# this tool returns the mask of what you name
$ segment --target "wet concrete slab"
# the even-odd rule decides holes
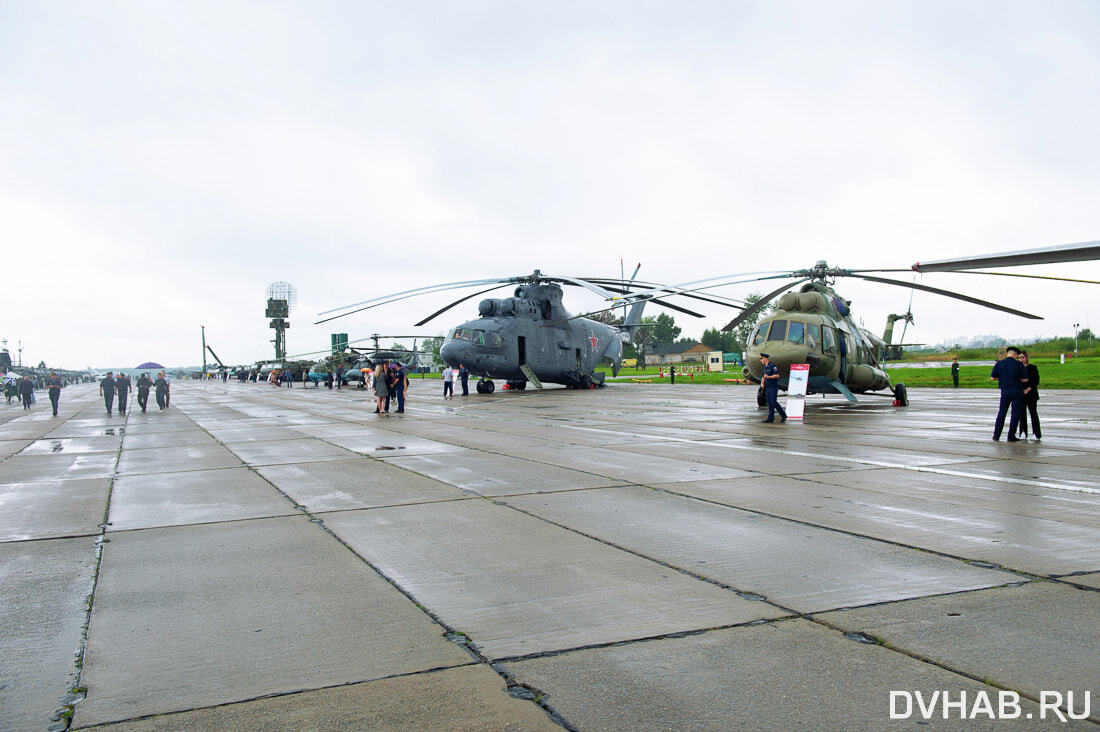
[[[755,447],[746,440],[726,440],[704,443],[659,442],[649,445],[621,446],[613,449],[631,454],[658,455],[685,460],[693,460],[699,463],[725,467],[739,471],[736,475],[690,478],[695,480],[746,476],[759,473],[778,474],[847,471],[866,469],[874,467],[861,462],[836,460],[826,456],[811,456],[783,453],[769,448]],[[638,480],[647,484],[673,482],[664,480],[660,474],[651,474],[646,481]]]
[[[1067,573],[1100,565],[1100,543],[1092,540],[1099,535],[1096,529],[1058,521],[1022,516],[990,509],[969,508],[957,505],[886,496],[882,494],[778,476],[763,476],[747,480],[699,483],[681,487],[670,483],[665,488],[704,499],[891,542],[944,553],[961,558],[993,563],[1008,568],[1042,575]]]
[[[62,699],[77,684],[75,652],[79,652],[87,598],[91,591],[95,568],[95,540],[89,538],[0,543],[0,730],[42,730],[53,724],[51,717],[70,700]]]
[[[209,433],[217,440],[223,443],[230,444],[254,442],[274,442],[284,440],[293,440],[304,439],[303,434],[289,427],[267,426],[255,426],[250,428],[220,429],[209,429]]]
[[[320,440],[299,436],[298,439],[267,442],[249,442],[227,443],[227,448],[245,462],[251,465],[293,464],[306,462],[330,460],[354,457],[355,453]]]
[[[254,518],[293,515],[298,514],[292,503],[275,491],[269,483],[252,471],[244,467],[223,469],[121,476],[113,484],[109,522],[113,531],[131,529],[242,520]]]
[[[78,726],[243,700],[265,695],[346,683],[470,662],[470,655],[444,638],[440,627],[339,543],[304,516],[111,533],[99,579],[85,663],[87,698],[77,706],[74,722]]]
[[[386,458],[385,461],[397,467],[427,476],[465,491],[487,496],[494,496],[543,491],[569,490],[618,484],[619,481],[599,475],[496,454],[468,450],[458,453]]]
[[[109,478],[0,484],[0,542],[98,534],[105,515],[110,485]]]
[[[1100,665],[1098,658],[1100,631],[1100,593],[1051,582],[1033,582],[1026,585],[936,598],[926,598],[884,607],[865,608],[824,614],[818,618],[846,631],[868,633],[895,647],[969,674],[985,678],[1005,688],[1018,689],[1037,697],[1043,691],[1060,690],[1064,698],[1071,689],[1080,702],[1086,691],[1091,692],[1093,721],[1100,721],[1100,709],[1094,704],[1100,689]]]
[[[129,433],[125,434],[125,446],[126,450],[161,448],[174,448],[181,445],[215,446],[217,442],[209,434],[198,428],[167,432]]]
[[[76,454],[82,454],[102,452],[117,452],[122,442],[121,436],[100,436],[96,437],[68,438],[57,438],[36,440],[19,453],[25,455]]]
[[[262,466],[258,468],[258,473],[311,512],[344,510],[470,498],[468,494],[451,485],[411,472],[376,459],[358,458],[349,460],[336,460],[288,465]]]
[[[579,651],[549,657],[502,664],[512,675],[543,692],[548,703],[577,729],[650,730],[894,730],[921,729],[926,722],[918,713],[906,720],[890,720],[889,693],[893,690],[919,690],[928,698],[936,690],[950,689],[954,700],[964,690],[970,699],[983,690],[996,701],[997,689],[873,644],[862,644],[845,638],[842,634],[804,620],[794,619],[754,626],[734,628],[697,635]],[[940,718],[931,720],[930,729],[1002,730],[1007,722],[978,717],[949,723]],[[1024,699],[1021,703],[1021,713],[1032,713],[1036,719],[1028,728],[1051,729],[1056,725],[1038,723],[1038,705]],[[1055,727],[1059,729],[1088,729],[1077,723]]]
[[[977,480],[971,475],[950,470],[911,470],[887,469],[836,474],[795,475],[790,478],[880,493],[882,500],[889,501],[895,497],[940,502],[952,505],[1060,521],[1100,529],[1100,501],[1086,493],[1049,487],[1031,481]]]
[[[508,695],[503,678],[485,665],[475,665],[292,694],[113,725],[107,729],[120,732],[214,730],[405,730],[409,732],[436,729],[476,732],[487,730],[532,730],[559,731],[563,728],[551,720],[548,714],[531,701]]]
[[[384,457],[395,454],[408,455],[442,455],[458,453],[466,450],[461,446],[438,441],[409,436],[399,432],[379,430],[372,434],[362,432],[348,433],[339,433],[323,437],[326,441],[356,453],[377,457]]]
[[[0,441],[0,460],[20,452],[22,450],[33,443],[35,441],[30,439],[14,440],[5,439]]]
[[[0,465],[0,479],[6,482],[28,482],[82,479],[113,476],[117,457],[115,453],[92,453],[85,454],[16,455],[8,458]]]
[[[972,567],[964,563],[888,544],[639,487],[621,488],[505,498],[504,503],[589,535],[597,535],[613,544],[745,592],[762,595],[772,602],[801,613],[995,586],[1021,579],[1016,575]]]
[[[957,469],[968,474],[981,476],[1010,478],[1082,488],[1088,491],[1100,491],[1100,469],[1085,468],[1034,462],[1025,459],[1027,455],[1021,455],[1011,460],[997,460],[975,461]]]
[[[124,475],[175,472],[191,470],[203,470],[242,466],[242,461],[224,446],[201,444],[183,444],[170,448],[159,448],[124,450],[119,459],[118,473]]]
[[[346,512],[328,515],[324,520],[344,541],[452,627],[464,633],[490,658],[529,654],[596,643],[605,643],[778,617],[785,613],[765,603],[744,600],[734,593],[492,503],[479,500]]]
[[[646,445],[633,448],[615,446],[607,448],[570,446],[527,450],[520,453],[523,457],[632,483],[691,481],[743,477],[752,474],[748,471],[724,465],[717,460],[705,461],[692,448],[704,446],[687,445],[681,453],[674,450],[662,450],[660,445],[652,446]]]

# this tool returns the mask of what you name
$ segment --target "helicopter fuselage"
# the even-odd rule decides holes
[[[810,364],[808,393],[858,393],[892,388],[889,378],[880,366],[877,355],[881,351],[882,340],[856,325],[851,316],[848,302],[839,297],[831,287],[818,282],[805,284],[798,293],[786,293],[778,299],[777,310],[754,328],[749,337],[743,374],[752,381],[759,382],[762,376],[761,353],[767,353],[780,370],[779,388],[787,389],[791,364]]]
[[[617,367],[622,355],[621,331],[617,328],[584,318],[572,318],[562,307],[560,286],[552,284],[522,285],[516,289],[515,297],[483,300],[479,305],[480,317],[450,329],[440,352],[441,358],[454,369],[463,364],[472,375],[488,379],[504,379],[515,384],[527,382],[529,370],[539,381],[583,388],[602,380],[602,375],[594,371],[605,357]]]

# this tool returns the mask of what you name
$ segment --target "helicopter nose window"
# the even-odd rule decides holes
[[[478,345],[485,345],[484,331],[478,330],[474,330],[471,337],[472,342]]]
[[[766,328],[759,326],[757,326],[753,331],[749,341],[754,345],[759,345],[764,342],[766,334]]]
[[[472,331],[461,329],[457,329],[454,331],[453,340],[472,340],[473,335]]]
[[[823,327],[823,341],[826,352],[835,349],[836,345],[834,332],[832,328],[828,327]]]
[[[787,334],[787,340],[791,342],[800,344],[805,342],[805,325],[803,322],[790,320],[790,322]]]
[[[493,348],[500,348],[502,343],[500,333],[493,332],[488,333],[489,339],[488,337],[489,345]]]
[[[771,323],[768,339],[770,341],[780,341],[785,340],[785,338],[787,327],[787,320],[776,320]]]

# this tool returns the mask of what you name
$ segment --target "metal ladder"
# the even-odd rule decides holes
[[[527,364],[524,364],[519,367],[527,379],[536,389],[542,389],[543,387],[541,382]]]

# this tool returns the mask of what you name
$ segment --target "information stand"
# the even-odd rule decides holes
[[[808,386],[809,364],[792,364],[788,381],[786,412],[789,420],[804,420],[805,400]]]

